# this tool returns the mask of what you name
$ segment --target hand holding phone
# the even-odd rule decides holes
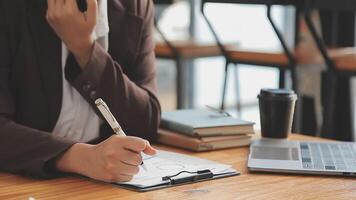
[[[96,23],[97,11],[97,0],[65,0],[67,1],[59,0],[47,0],[48,7],[46,16],[47,20],[52,28],[56,33],[60,39],[64,42],[68,49],[75,57],[81,67],[84,68],[89,60],[94,42],[92,35],[95,28]],[[85,13],[82,12],[78,9],[84,10]]]

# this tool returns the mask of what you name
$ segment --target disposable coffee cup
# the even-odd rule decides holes
[[[260,114],[261,126],[261,133],[263,138],[273,138],[280,139],[287,138],[291,132],[293,121],[295,107],[297,99],[297,95],[294,91],[285,89],[262,89],[258,95],[259,103]]]

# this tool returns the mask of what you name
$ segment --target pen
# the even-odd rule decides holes
[[[116,134],[122,136],[126,136],[126,135],[122,128],[114,116],[111,112],[109,108],[105,102],[100,98],[96,100],[95,103],[97,107],[103,116],[110,126],[114,132]],[[141,165],[143,169],[147,171],[147,170],[143,162],[142,161]]]

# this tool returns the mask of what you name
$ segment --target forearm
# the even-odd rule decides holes
[[[48,162],[67,150],[74,144],[74,142],[53,136],[52,134],[20,125],[9,119],[1,116],[0,121],[0,168],[3,170],[16,173],[24,173],[36,176],[46,177],[54,175],[46,171],[45,167]]]
[[[79,143],[75,144],[56,160],[55,165],[57,169],[63,172],[74,173],[89,177],[90,178],[107,182],[113,182],[128,181],[132,179],[134,175],[139,172],[139,166],[142,162],[142,158],[141,154],[142,152],[148,155],[152,155],[156,154],[156,150],[146,141],[140,138],[121,136],[114,135],[106,140],[96,145],[91,145]]]
[[[139,85],[132,81],[127,75],[122,72],[120,66],[113,65],[108,67],[107,71],[104,72],[103,76],[103,80],[97,91],[100,97],[104,98],[111,109],[128,134],[151,140],[154,140],[158,126],[161,112],[158,100],[153,91],[143,85]]]
[[[93,48],[94,42],[92,39],[87,39],[80,43],[79,42],[77,46],[71,48],[71,51],[75,57],[78,63],[83,71],[88,62],[91,56]]]
[[[159,102],[156,96],[150,91],[145,88],[141,88],[124,76],[123,84],[121,90],[126,92],[125,98],[117,96],[118,101],[112,101],[111,104],[115,105],[116,112],[118,117],[123,116],[126,124],[127,124],[127,131],[133,135],[151,140],[154,140],[159,124],[160,120],[161,110]],[[120,106],[125,105],[127,106]]]
[[[85,167],[87,164],[83,158],[87,157],[87,155],[90,155],[93,145],[86,144],[82,143],[76,143],[70,148],[57,158],[56,157],[55,164],[55,168],[60,171],[62,172],[71,173],[83,174],[82,170],[84,165]]]
[[[92,36],[96,23],[97,11],[97,0],[87,0],[87,9],[85,13],[81,12],[78,8],[76,1],[63,1],[47,0],[48,7],[46,17],[48,22],[53,29],[61,40],[65,43],[67,47],[75,56],[78,62],[83,69],[90,57],[91,51],[92,46],[94,42],[94,38]]]
[[[96,98],[103,98],[119,121],[129,134],[149,139],[153,139],[157,130],[160,117],[160,105],[156,95],[157,92],[155,80],[155,72],[150,65],[154,62],[154,56],[150,56],[149,60],[142,64],[144,67],[141,71],[124,73],[123,67],[110,56],[97,42],[94,46],[90,60],[84,70],[81,70],[73,56],[70,56],[66,67],[68,68],[66,76],[73,85],[89,102],[93,103]],[[137,66],[129,66],[134,69]]]

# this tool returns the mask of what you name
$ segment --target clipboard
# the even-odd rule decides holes
[[[114,185],[122,188],[140,192],[144,192],[161,189],[182,185],[212,180],[240,175],[240,172],[237,171],[230,166],[208,160],[171,152],[159,151],[155,157],[148,157],[143,159],[147,168],[147,172],[140,168],[140,172],[131,182],[115,183]],[[174,169],[178,166],[182,167]]]
[[[192,180],[187,180],[183,182],[177,183],[171,183],[158,185],[154,186],[146,187],[139,187],[130,185],[114,184],[114,185],[122,188],[131,190],[139,192],[146,192],[151,191],[168,188],[183,185],[190,184],[207,181],[224,178],[236,176],[240,175],[240,172],[234,172],[230,173],[216,175],[213,175],[213,177],[206,178],[200,179],[194,179],[192,176]]]

